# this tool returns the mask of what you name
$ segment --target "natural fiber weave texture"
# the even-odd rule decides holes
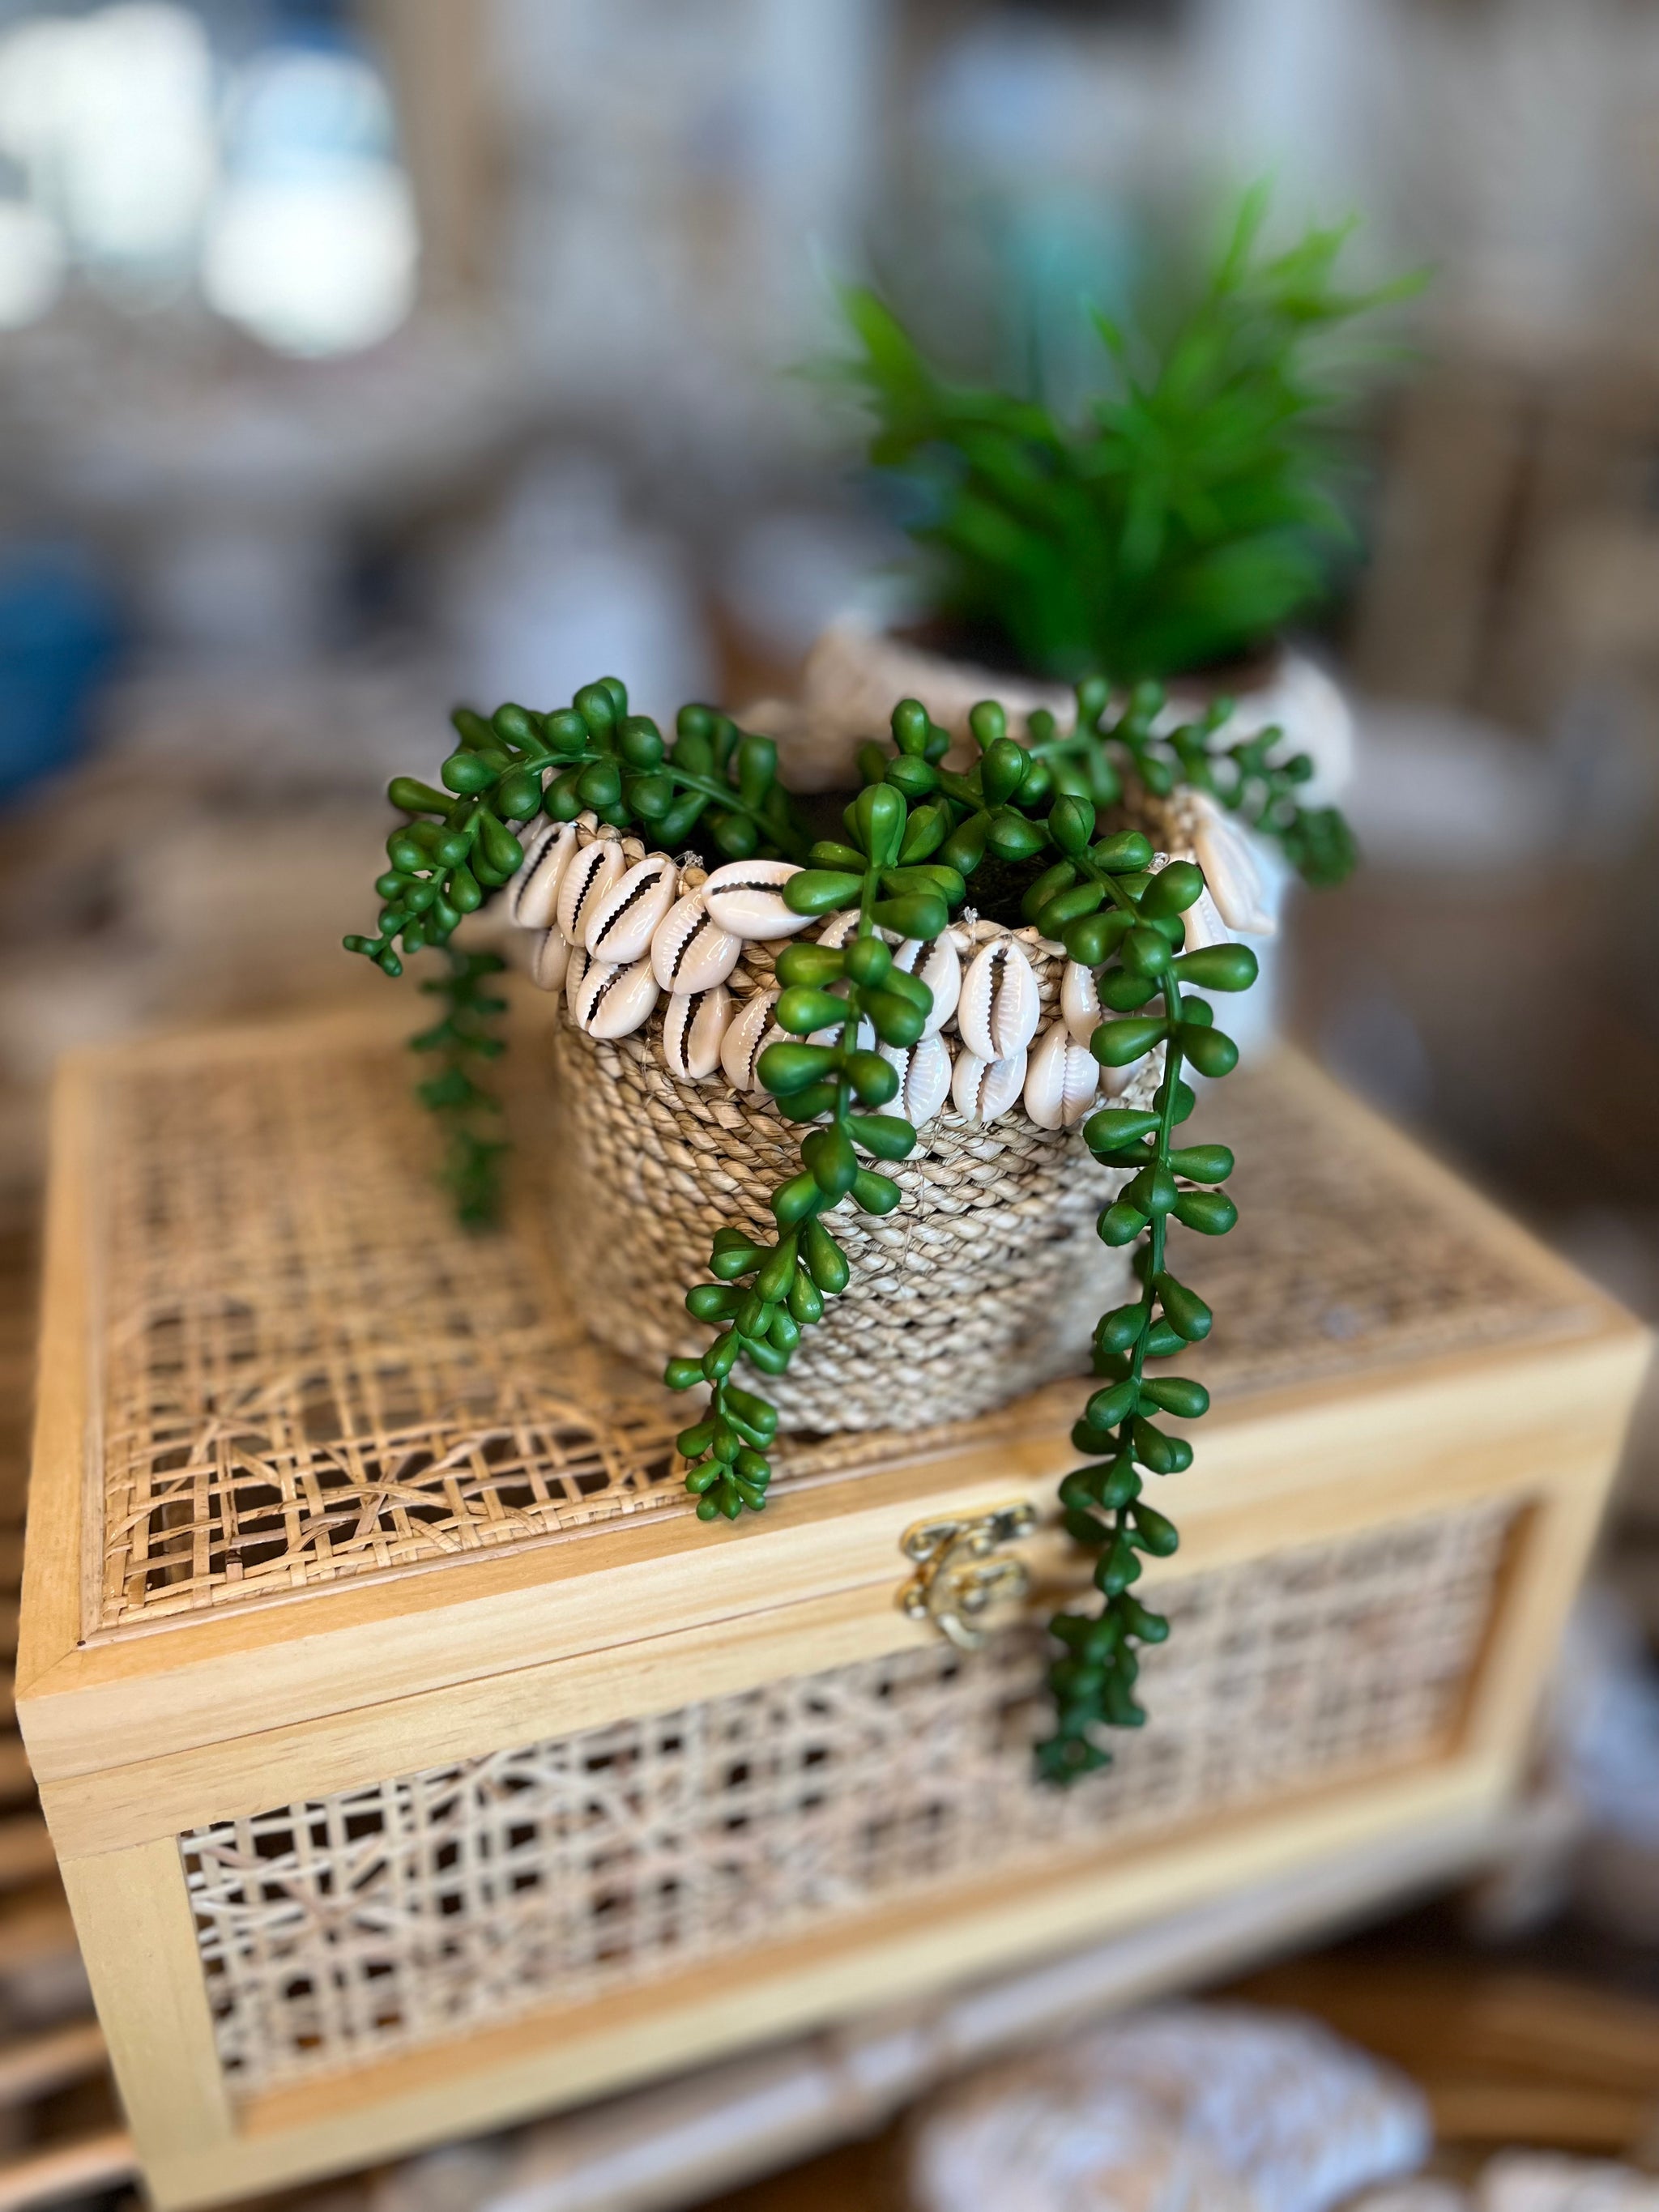
[[[852,1267],[851,1283],[805,1337],[787,1371],[763,1384],[787,1427],[826,1432],[916,1427],[972,1418],[1085,1364],[1091,1330],[1101,1312],[1127,1291],[1129,1256],[1099,1242],[1094,1220],[1128,1176],[1097,1165],[1076,1130],[1042,1131],[1018,1106],[987,1126],[948,1109],[924,1125],[909,1160],[884,1167],[904,1194],[898,1209],[881,1219],[842,1205],[830,1223]],[[635,1035],[598,1044],[559,1015],[552,1047],[558,1134],[553,1147],[552,1199],[561,1231],[584,1256],[583,1307],[597,1335],[659,1368],[674,1352],[701,1353],[710,1339],[684,1313],[685,1290],[706,1279],[714,1231],[732,1222],[771,1240],[778,1234],[766,1203],[772,1190],[799,1171],[799,1133],[763,1094],[677,1080],[662,1064],[659,1012]],[[1036,960],[1048,1017],[1059,962]],[[1158,1079],[1148,1071],[1125,1094],[1125,1103],[1144,1104]]]
[[[408,1057],[373,1025],[312,1020],[286,1025],[256,1050],[208,1039],[112,1060],[96,1091],[100,1202],[90,1239],[93,1388],[100,1439],[103,1513],[91,1517],[88,1634],[124,1633],[170,1615],[274,1598],[603,1526],[628,1513],[689,1511],[671,1451],[684,1406],[592,1347],[563,1271],[586,1256],[567,1224],[549,1229],[544,1178],[555,1146],[539,996],[530,994],[510,1055],[518,1235],[478,1239],[459,1230],[431,1176],[434,1139],[411,1097]],[[1225,1240],[1189,1240],[1188,1277],[1218,1311],[1218,1331],[1193,1366],[1218,1395],[1379,1369],[1425,1354],[1572,1332],[1587,1320],[1523,1249],[1385,1157],[1306,1078],[1273,1069],[1237,1074],[1193,1126],[1236,1146],[1241,1227]],[[964,1429],[953,1422],[922,1433],[784,1441],[775,1492],[952,1446]],[[1018,1436],[1024,1419],[1018,1404],[976,1425],[981,1438]]]
[[[1031,1787],[1029,1748],[1041,1717],[1044,1638],[1034,1627],[1014,1627],[965,1658],[942,1644],[446,1766],[197,1831],[179,1838],[223,2067],[239,2092],[327,2074],[538,2006],[575,2002],[1004,1869],[1029,1875],[1313,1784],[1437,1753],[1455,1725],[1490,1613],[1512,1505],[1482,1504],[1196,1576],[1160,1588],[1175,1633],[1147,1658],[1142,1688],[1154,1725],[1115,1744],[1116,1765],[1060,1796]]]

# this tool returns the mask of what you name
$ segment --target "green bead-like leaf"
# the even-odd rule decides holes
[[[1213,1191],[1193,1190],[1182,1192],[1173,1210],[1176,1218],[1185,1226],[1206,1236],[1226,1234],[1235,1224],[1238,1217],[1236,1205],[1224,1194]]]
[[[876,1157],[890,1162],[907,1158],[914,1152],[917,1140],[917,1132],[908,1121],[896,1115],[868,1116],[856,1114],[848,1115],[847,1130],[856,1144]]]
[[[822,1293],[837,1295],[845,1289],[850,1273],[846,1257],[831,1233],[818,1220],[808,1221],[802,1238],[802,1253],[814,1284]]]
[[[1121,1066],[1141,1058],[1164,1037],[1167,1024],[1158,1018],[1104,1022],[1095,1031],[1089,1045],[1092,1054],[1105,1066]]]
[[[1187,1341],[1200,1341],[1209,1334],[1212,1323],[1212,1311],[1202,1299],[1166,1272],[1153,1276],[1152,1282],[1164,1315],[1181,1338]]]
[[[840,1028],[848,1019],[848,1008],[845,1000],[809,985],[793,985],[782,993],[775,1009],[778,1025],[796,1036],[805,1036],[826,1028]],[[830,1072],[833,1058],[804,1079],[815,1081]]]
[[[1175,860],[1153,878],[1139,900],[1142,914],[1149,917],[1178,915],[1193,906],[1204,890],[1204,879],[1200,870],[1192,863]]]
[[[863,876],[846,871],[808,867],[790,877],[781,888],[784,902],[793,913],[817,916],[858,904],[862,890]]]
[[[901,1201],[902,1194],[900,1186],[890,1179],[871,1170],[860,1170],[851,1188],[854,1201],[862,1211],[878,1216],[883,1216],[893,1211]]]
[[[1149,1403],[1179,1419],[1200,1419],[1208,1410],[1211,1400],[1206,1388],[1191,1378],[1167,1376],[1144,1378],[1140,1386],[1141,1402]]]
[[[1250,988],[1257,979],[1260,966],[1255,953],[1245,945],[1233,944],[1210,945],[1181,956],[1175,963],[1177,978],[1184,985],[1238,993]]]

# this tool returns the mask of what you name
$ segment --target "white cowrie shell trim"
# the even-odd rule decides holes
[[[662,1035],[664,1057],[672,1073],[685,1080],[700,1081],[712,1075],[720,1064],[721,1043],[732,1017],[733,1001],[723,985],[717,985],[704,993],[671,994],[664,1018]]]
[[[856,905],[853,908],[839,910],[832,915],[819,933],[817,941],[827,949],[842,949],[857,932],[860,918],[860,910]]]
[[[1190,951],[1220,944],[1231,944],[1233,940],[1207,889],[1192,907],[1182,915],[1185,933],[1182,950]]]
[[[809,925],[815,917],[795,914],[784,902],[781,887],[799,870],[792,863],[777,860],[731,862],[714,871],[702,886],[709,913],[721,927],[746,940],[768,941],[792,935]]]
[[[590,959],[584,947],[573,944],[568,956],[564,981],[567,1011],[573,1023],[577,1022],[577,1003],[580,987]]]
[[[555,923],[543,932],[532,948],[530,964],[531,975],[537,987],[545,991],[557,991],[565,978],[571,947]]]
[[[1276,920],[1267,906],[1261,868],[1243,832],[1210,801],[1196,806],[1197,820],[1193,834],[1194,854],[1219,915],[1229,928],[1248,934],[1275,934]],[[1194,793],[1195,803],[1206,796]]]
[[[590,958],[586,965],[573,1010],[577,1024],[595,1039],[610,1041],[629,1036],[648,1018],[659,993],[648,961],[641,959],[627,965]]]
[[[1026,1077],[1029,1055],[1023,1048],[1017,1054],[999,1060],[988,1060],[969,1052],[957,1055],[952,1075],[951,1096],[957,1109],[968,1118],[989,1123],[1012,1107],[1020,1099]]]
[[[900,1094],[905,1116],[918,1128],[941,1111],[951,1094],[952,1074],[951,1054],[943,1037],[937,1034],[925,1035],[909,1053]]]
[[[649,854],[625,872],[591,913],[584,936],[587,949],[596,957],[631,965],[648,952],[655,931],[676,900],[677,881],[674,864],[665,854]]]
[[[574,945],[586,945],[587,922],[623,871],[624,862],[619,844],[615,839],[596,839],[574,853],[563,871],[556,903],[556,921]]]
[[[1006,1060],[1024,1053],[1035,1035],[1042,1013],[1037,982],[1022,947],[1005,936],[988,942],[972,961],[963,981],[957,1013],[957,1030],[973,1055],[988,1061]]]
[[[1037,1127],[1049,1130],[1073,1126],[1083,1118],[1097,1093],[1099,1066],[1089,1052],[1073,1041],[1063,1019],[1050,1024],[1030,1056],[1023,1095],[1027,1115]]]
[[[527,929],[546,929],[554,922],[556,900],[562,876],[577,842],[574,823],[550,823],[531,841],[523,863],[508,889],[507,903],[510,919],[518,927]]]
[[[759,1087],[755,1066],[773,1030],[772,1014],[777,994],[770,992],[757,992],[744,1005],[725,1032],[720,1048],[720,1065],[729,1081],[738,1091],[748,1091]]]
[[[912,939],[902,943],[896,949],[893,963],[926,984],[933,995],[933,1006],[922,1034],[925,1037],[935,1035],[957,1013],[963,982],[960,957],[947,933],[928,945]]]
[[[1077,961],[1068,961],[1062,976],[1060,1001],[1062,1016],[1074,1042],[1085,1047],[1103,1017],[1098,997],[1097,981],[1094,971]]]
[[[720,927],[710,915],[701,888],[687,892],[667,912],[652,936],[652,959],[658,981],[665,990],[688,993],[705,991],[726,981],[734,969],[742,951],[742,940]]]

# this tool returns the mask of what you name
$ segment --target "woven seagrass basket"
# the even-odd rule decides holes
[[[890,1172],[904,1194],[895,1212],[880,1219],[842,1206],[830,1221],[853,1268],[850,1285],[805,1338],[787,1372],[765,1384],[787,1426],[816,1431],[915,1425],[970,1418],[1086,1364],[1091,1327],[1130,1281],[1128,1255],[1100,1243],[1095,1218],[1127,1178],[1094,1162],[1078,1129],[1041,1129],[1018,1103],[989,1123],[948,1109],[921,1125],[917,1152]],[[674,1353],[702,1352],[708,1334],[687,1321],[684,1292],[707,1275],[712,1236],[728,1221],[773,1237],[769,1193],[799,1170],[799,1133],[763,1092],[677,1079],[662,1060],[660,1007],[640,1031],[613,1042],[595,1042],[560,1009],[553,1036],[559,1133],[553,1167],[554,1231],[562,1248],[582,1254],[585,1316],[601,1340],[659,1365]],[[1036,975],[1045,1022],[1054,1018],[1063,960],[1028,931],[1018,933]],[[1156,1059],[1137,1069],[1121,1099],[1146,1104],[1158,1080]],[[754,946],[754,988],[767,988],[770,966]],[[982,939],[1002,933],[979,923],[963,933]]]

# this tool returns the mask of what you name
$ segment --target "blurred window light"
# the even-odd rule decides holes
[[[0,38],[0,149],[22,168],[34,207],[61,230],[75,258],[93,268],[141,283],[174,280],[186,270],[216,167],[213,69],[206,33],[187,9],[160,0],[131,0],[76,18],[44,18],[20,24]]]
[[[19,200],[0,200],[0,331],[18,331],[40,319],[53,306],[62,285],[65,259],[63,239],[57,227],[39,209]]]
[[[210,306],[276,350],[312,357],[356,351],[388,337],[406,318],[415,301],[419,244],[413,198],[407,177],[393,156],[393,118],[386,88],[368,62],[343,49],[295,46],[267,52],[246,66],[233,88],[227,121],[226,177],[209,219],[202,254],[202,285]]]

